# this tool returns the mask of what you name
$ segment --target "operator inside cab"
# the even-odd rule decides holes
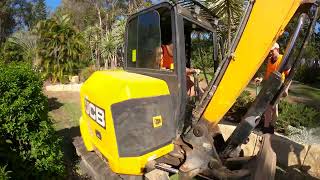
[[[172,20],[170,15],[167,11],[163,11],[159,13],[160,15],[160,22],[161,40],[161,44],[158,50],[161,54],[158,67],[161,70],[169,71],[173,71],[175,67],[174,66],[174,52],[175,50],[173,42],[172,27]],[[185,28],[188,33],[185,38],[189,41],[185,44],[186,58],[186,64],[185,68],[186,72],[186,88],[188,97],[193,97],[196,95],[195,86],[195,80],[194,75],[200,75],[200,70],[192,67],[195,67],[191,61],[193,55],[197,54],[194,50],[198,50],[201,45],[192,43],[192,38],[194,43],[200,41],[191,37],[196,33],[205,32],[197,26],[189,21],[185,21]],[[200,82],[200,87],[199,88],[200,94],[203,94],[205,86],[206,83]],[[206,40],[212,38],[208,34],[203,36],[208,38]],[[206,45],[206,47],[210,49],[211,47]]]
[[[160,69],[168,69],[172,70],[174,69],[173,52],[173,45],[171,40],[167,41],[169,42],[166,42],[162,45],[161,46],[162,54],[160,64]],[[191,77],[194,73],[200,73],[200,70],[186,67],[186,80],[187,92],[188,96],[192,97],[195,96],[194,83],[194,79],[195,78]],[[203,89],[200,88],[202,93],[204,92]]]
[[[163,69],[169,69],[173,70],[174,69],[173,52],[173,45],[171,39],[169,42],[165,42],[165,44],[161,45],[162,54],[160,64],[160,68]]]

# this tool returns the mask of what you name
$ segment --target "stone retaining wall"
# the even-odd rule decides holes
[[[277,156],[277,164],[284,167],[295,168],[302,170],[315,177],[320,178],[320,145],[316,145],[300,144],[290,140],[288,138],[278,134],[272,136],[271,141],[272,147]],[[259,148],[256,144],[260,144],[256,142],[261,138],[259,135],[252,133],[249,137],[249,142],[245,145],[242,146],[245,156],[250,156],[254,155],[258,152]],[[231,125],[219,124],[220,129],[223,134],[223,136],[226,140],[229,137],[236,127],[237,126]]]
[[[61,84],[53,85],[49,85],[45,87],[46,91],[66,91],[79,92],[82,85],[82,83],[80,84]]]

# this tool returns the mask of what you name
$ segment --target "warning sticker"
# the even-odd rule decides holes
[[[133,50],[132,51],[132,62],[136,62],[136,49],[135,49]]]

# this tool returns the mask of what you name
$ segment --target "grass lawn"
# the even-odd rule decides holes
[[[58,134],[62,139],[63,150],[64,154],[64,159],[67,169],[67,179],[85,179],[81,176],[81,172],[79,169],[79,158],[76,154],[75,149],[72,143],[74,137],[80,136],[79,123],[79,119],[81,115],[80,103],[79,94],[78,92],[44,92],[48,96],[49,110],[49,116],[53,119],[53,123],[54,127]]]
[[[289,89],[289,93],[288,97],[285,98],[286,101],[294,103],[302,103],[308,106],[310,106],[319,110],[320,110],[320,89],[316,88],[306,85],[299,83],[301,82],[293,81]],[[251,83],[247,86],[246,90],[248,90],[254,97],[256,94],[256,88],[254,84]]]
[[[290,100],[294,102],[301,103],[305,103],[303,104],[309,105],[318,109],[319,111],[320,109],[320,89],[308,86],[309,85],[305,85],[298,82],[293,82],[289,90],[289,94],[291,98]]]
[[[69,128],[74,127],[79,125],[79,119],[81,115],[80,102],[79,98],[79,93],[77,92],[46,92],[47,96],[48,96],[49,106],[49,110],[50,110],[49,115],[53,118],[54,122],[54,126],[57,131],[67,128]]]

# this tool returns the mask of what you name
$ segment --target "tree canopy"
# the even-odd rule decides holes
[[[123,51],[125,23],[128,16],[142,8],[150,6],[152,1],[146,0],[62,0],[61,5],[49,15],[44,0],[2,0],[0,4],[0,61],[8,62],[15,61],[23,61],[31,63],[41,69],[45,76],[55,82],[62,82],[67,76],[81,73],[80,70],[86,66],[94,67],[95,70],[119,67],[123,64]],[[207,7],[220,17],[220,22],[217,29],[218,35],[218,56],[220,61],[224,58],[231,45],[231,43],[248,2],[247,0],[205,0],[204,3]],[[318,20],[318,33],[313,34],[311,41],[305,52],[305,59],[309,62],[314,62],[319,60],[319,40],[320,20]],[[206,66],[206,64],[211,65],[209,57],[202,56],[199,52],[199,57],[195,56],[198,65]]]

